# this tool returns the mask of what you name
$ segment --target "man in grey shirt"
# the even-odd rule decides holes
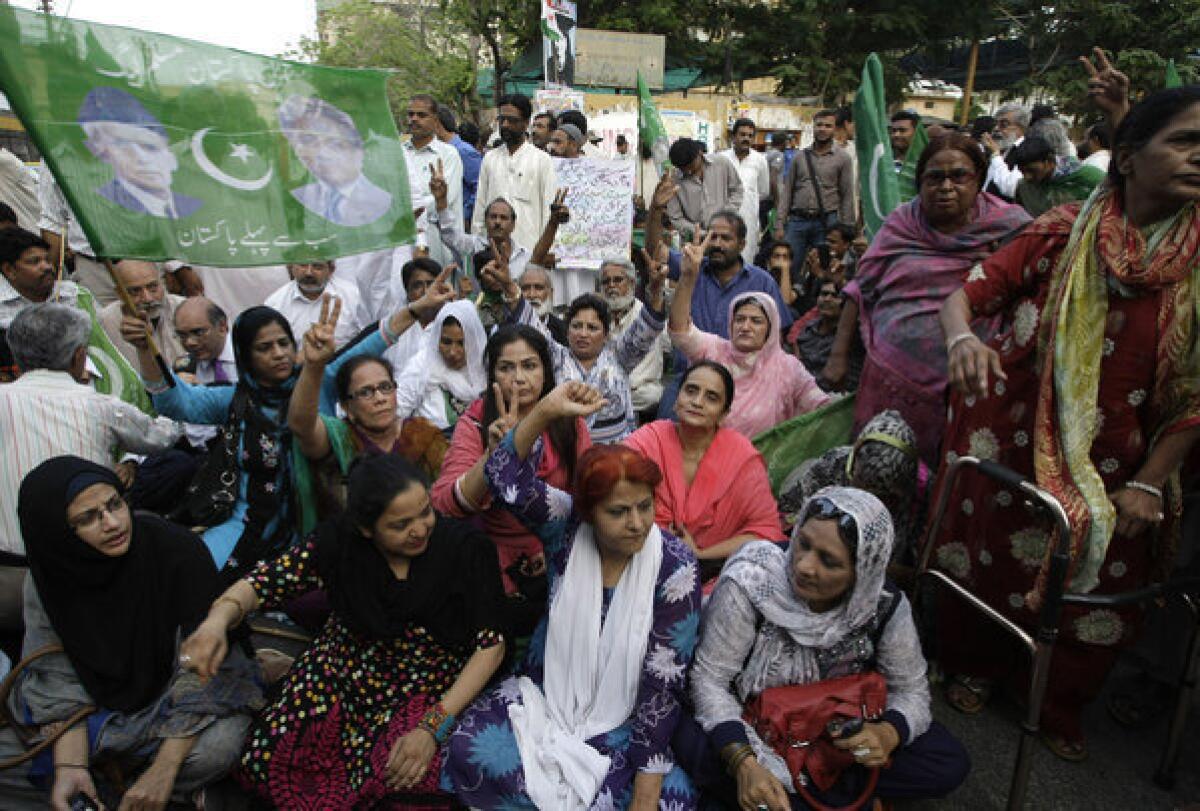
[[[675,168],[674,175],[677,192],[668,204],[667,212],[673,226],[685,240],[719,211],[728,210],[739,211],[743,196],[743,186],[736,167],[725,157],[718,155],[711,157],[703,153],[700,143],[691,139],[681,138],[671,145],[669,159]]]
[[[782,184],[775,230],[775,240],[787,239],[793,250],[792,280],[798,281],[810,250],[826,244],[826,230],[836,222],[855,223],[854,172],[850,154],[834,145],[833,139],[837,111],[823,109],[814,116],[814,143],[797,154],[792,162],[790,171]]]

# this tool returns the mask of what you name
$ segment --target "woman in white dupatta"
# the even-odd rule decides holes
[[[638,452],[619,445],[592,447],[578,462],[575,498],[542,482],[536,475],[541,433],[557,417],[589,416],[604,402],[597,390],[573,380],[556,387],[500,442],[486,464],[486,476],[495,498],[539,535],[545,547],[551,591],[548,611],[537,628],[519,674],[506,680],[465,712],[449,742],[443,781],[465,804],[478,808],[533,808],[558,811],[586,809],[695,809],[697,797],[686,775],[674,763],[669,742],[677,722],[698,629],[700,598],[697,563],[688,546],[654,526],[654,488],[662,476],[656,465]]]
[[[473,303],[466,300],[458,300],[444,305],[423,337],[420,351],[413,355],[402,370],[397,369],[397,414],[402,420],[411,416],[423,417],[445,432],[452,432],[458,418],[470,404],[480,397],[487,384],[487,374],[484,364],[484,353],[487,337]]]

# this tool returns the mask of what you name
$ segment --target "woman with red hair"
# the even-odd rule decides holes
[[[539,536],[546,552],[551,598],[520,669],[465,711],[449,741],[443,780],[466,806],[488,808],[523,803],[569,811],[598,807],[651,811],[660,807],[695,809],[698,800],[689,780],[674,762],[669,743],[677,721],[699,623],[700,596],[697,561],[688,546],[655,526],[654,490],[663,477],[656,464],[637,451],[618,445],[592,447],[579,459],[573,497],[541,481],[533,463],[545,428],[558,418],[588,417],[604,403],[599,391],[574,380],[556,387],[500,442],[485,464],[487,483],[496,500]]]

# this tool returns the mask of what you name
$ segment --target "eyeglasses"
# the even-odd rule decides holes
[[[805,514],[807,519],[815,518],[823,520],[836,520],[839,533],[843,541],[853,549],[857,546],[858,536],[856,520],[826,497],[818,497],[811,500]]]
[[[116,494],[100,507],[85,511],[67,522],[75,530],[94,528],[102,519],[105,514],[115,515],[119,512],[127,508],[127,504],[122,495]]]
[[[212,330],[212,327],[203,327],[190,330],[176,330],[176,336],[182,342],[187,342],[189,339],[194,340],[202,340],[208,336]]]
[[[605,277],[601,279],[601,287],[613,287],[620,286],[628,281],[627,277],[623,275],[619,276]]]
[[[958,168],[949,171],[936,169],[928,170],[923,174],[921,182],[926,186],[935,187],[940,186],[947,178],[956,186],[966,185],[978,176],[975,171],[962,168]]]
[[[397,389],[397,385],[394,381],[387,380],[374,385],[367,385],[349,393],[350,400],[367,400],[373,397],[376,393],[389,394],[393,392]]]

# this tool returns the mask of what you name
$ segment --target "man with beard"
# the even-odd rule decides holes
[[[996,129],[991,135],[985,134],[981,138],[983,147],[989,158],[989,169],[983,190],[1012,200],[1015,196],[1016,188],[1022,177],[1020,169],[1007,163],[1012,151],[1024,141],[1026,131],[1030,125],[1031,111],[1017,104],[1006,104],[995,112]]]
[[[547,111],[541,111],[533,118],[529,136],[530,142],[539,149],[544,151],[548,150],[552,133],[559,125],[553,112]]]
[[[429,193],[429,185],[435,165],[439,167],[447,184],[447,203],[458,217],[463,217],[463,164],[457,148],[437,138],[438,125],[438,103],[428,94],[416,94],[410,98],[407,110],[407,127],[410,137],[403,145],[410,188],[410,198],[413,209],[423,211],[417,222],[418,230],[424,232],[431,258],[444,266],[451,261],[449,248],[443,244],[436,227],[430,227],[427,217],[434,201]]]
[[[502,144],[486,154],[481,166],[476,204],[471,231],[483,234],[485,226],[485,213],[490,203],[501,196],[509,202],[515,213],[514,241],[520,245],[530,246],[536,243],[546,224],[557,188],[556,176],[551,156],[528,142],[526,135],[532,111],[528,97],[517,94],[501,97],[497,116]]]
[[[563,319],[555,314],[553,308],[554,288],[549,270],[541,265],[531,263],[526,265],[523,273],[517,277],[522,296],[529,303],[555,340],[561,344],[567,344],[567,327]]]
[[[893,161],[895,170],[898,174],[903,168],[913,138],[916,134],[916,130],[921,118],[914,112],[910,110],[899,110],[891,115],[888,131],[893,153]]]
[[[576,125],[567,123],[561,125],[551,134],[548,149],[550,156],[567,159],[573,159],[581,157],[583,146],[586,142],[586,138]]]
[[[134,259],[125,259],[115,263],[114,268],[117,276],[124,285],[139,315],[150,323],[153,336],[165,361],[173,366],[176,361],[187,355],[174,330],[174,312],[176,307],[184,301],[183,297],[167,293],[159,268],[155,263]],[[120,327],[123,311],[121,301],[116,301],[100,309],[97,314],[99,322],[115,348],[132,364],[137,364],[137,349],[122,338]]]
[[[359,310],[359,294],[355,285],[344,283],[333,278],[335,269],[334,261],[314,261],[303,263],[291,263],[286,266],[291,280],[271,294],[263,303],[283,314],[298,341],[306,334],[310,326],[319,320],[325,294],[342,301],[341,315],[335,328],[334,339],[336,347],[340,349],[357,335],[361,328],[357,318]]]
[[[631,261],[621,258],[611,258],[603,261],[600,270],[601,292],[608,306],[612,324],[609,338],[617,339],[637,320],[644,306],[636,297],[637,270]],[[663,394],[663,354],[672,348],[667,334],[664,329],[659,335],[656,343],[647,354],[628,374],[633,408],[639,415],[656,411]],[[524,292],[525,281],[522,277],[521,285]]]

